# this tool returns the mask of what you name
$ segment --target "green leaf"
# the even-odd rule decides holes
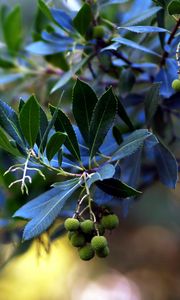
[[[39,148],[39,149],[43,151],[46,145],[48,134],[49,132],[44,136],[47,130],[49,124],[48,121],[47,117],[43,109],[40,106],[40,117],[39,130],[36,142]],[[54,123],[52,126],[53,127]]]
[[[63,71],[67,71],[69,70],[69,66],[64,54],[65,53],[58,52],[60,53],[56,53],[52,55],[49,55],[45,56],[45,59],[51,64],[63,70]]]
[[[153,135],[153,134],[146,129],[139,129],[130,134],[124,141],[124,142],[120,144],[119,149],[113,153],[111,157],[111,161],[119,160],[132,154],[141,147],[142,147],[145,140]]]
[[[30,147],[32,148],[34,145],[35,144],[39,129],[40,119],[40,111],[39,104],[36,99],[34,95],[33,94],[23,106],[20,113],[20,117],[19,118],[22,131]]]
[[[155,114],[158,107],[158,105],[160,102],[160,89],[161,83],[154,83],[149,90],[146,95],[145,100],[145,108],[146,120],[148,124],[148,126],[151,122],[151,121]]]
[[[14,62],[10,60],[6,59],[2,57],[0,57],[0,68],[7,69],[15,68],[16,66]]]
[[[76,83],[73,90],[73,114],[80,131],[86,143],[88,144],[89,140],[89,134],[91,117],[92,117],[93,110],[98,100],[96,95],[92,88],[87,84],[81,80],[77,79]]]
[[[6,103],[0,100],[0,124],[2,127],[8,134],[10,136],[14,139],[14,141],[22,147],[25,143],[22,133],[17,115],[15,111]]]
[[[54,19],[53,18],[50,10],[46,4],[43,0],[39,0],[38,3],[38,5],[43,14],[51,21],[54,22]]]
[[[57,117],[54,125],[57,132],[58,131],[63,132],[67,134],[67,137],[64,144],[74,157],[79,161],[81,161],[80,156],[80,152],[78,143],[74,130],[68,117],[59,109],[58,110]],[[54,106],[50,105],[50,110],[52,115],[53,115],[56,109]]]
[[[171,15],[173,15],[180,14],[180,1],[178,0],[174,0],[170,2],[167,8],[168,9],[168,13]]]
[[[124,183],[119,180],[111,178],[112,179],[104,179],[106,180],[96,182],[96,185],[102,190],[106,193],[113,196],[120,198],[126,198],[139,195],[141,194],[141,192],[131,187]]]
[[[112,91],[112,88],[109,88],[101,97],[98,101],[94,109],[90,125],[90,137],[89,142],[90,154],[90,158],[93,158],[96,153],[103,142],[106,135],[109,130],[113,124],[116,112],[117,104],[117,100]]]
[[[79,71],[84,64],[88,61],[89,57],[85,57],[85,58],[80,61],[80,62],[73,66],[72,67],[70,70],[62,75],[60,80],[56,83],[54,87],[52,88],[51,93],[55,92],[55,91],[65,85],[75,74],[75,73]]]
[[[21,11],[21,7],[22,6],[18,5],[14,7],[14,8],[6,17],[3,23],[3,32],[5,41],[10,52],[13,54],[19,50],[22,42],[22,27],[23,29],[22,22]]]
[[[20,156],[21,154],[19,152],[17,148],[13,147],[9,140],[4,132],[1,128],[0,126],[0,148],[1,148],[15,156]]]
[[[118,104],[118,108],[117,112],[119,117],[121,118],[128,127],[131,130],[129,131],[133,131],[135,129],[127,113],[126,112],[126,111],[121,101],[122,100],[117,98]]]
[[[66,134],[60,132],[56,132],[53,136],[52,135],[47,145],[46,150],[46,154],[49,161],[51,161],[55,154],[59,151],[65,140],[67,136]]]
[[[81,8],[73,20],[73,24],[77,31],[83,36],[85,35],[92,20],[92,15],[91,8],[89,4],[85,3]]]

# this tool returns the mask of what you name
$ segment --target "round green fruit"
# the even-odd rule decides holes
[[[73,218],[67,218],[64,223],[64,226],[67,231],[75,231],[79,229],[80,223],[77,219]]]
[[[172,83],[172,87],[175,91],[180,92],[180,79],[175,79]]]
[[[104,228],[107,229],[111,230],[117,227],[118,227],[119,223],[119,219],[117,215],[113,214],[108,214],[110,215],[103,216],[101,220],[101,223]]]
[[[95,38],[99,38],[99,39],[104,37],[105,31],[104,26],[100,25],[98,25],[94,27],[93,30],[93,37]]]
[[[106,247],[108,245],[107,243],[107,239],[103,236],[94,236],[91,241],[91,245],[94,250],[95,251],[99,251]]]
[[[98,251],[96,251],[96,255],[101,258],[104,258],[108,256],[110,251],[109,252],[109,247],[107,246],[102,249]]]
[[[86,240],[83,234],[79,233],[80,232],[75,232],[71,237],[71,244],[75,247],[82,247],[86,244]]]
[[[87,261],[93,258],[95,254],[95,253],[91,245],[85,245],[85,246],[79,249],[79,255],[81,259]]]
[[[94,225],[93,221],[89,220],[86,220],[80,223],[80,227],[83,233],[89,234],[90,233],[94,230]]]

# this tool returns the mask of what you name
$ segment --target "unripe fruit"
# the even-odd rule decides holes
[[[103,38],[105,33],[104,26],[100,25],[98,25],[94,27],[93,30],[93,37],[96,38]]]
[[[110,251],[109,252],[109,248],[107,245],[106,247],[98,251],[96,251],[96,255],[101,258],[104,258],[108,256]]]
[[[83,233],[89,234],[90,233],[94,230],[94,225],[93,221],[89,220],[86,220],[80,223],[80,227]]]
[[[107,239],[103,236],[94,236],[91,241],[91,245],[94,250],[95,251],[99,251],[106,247],[107,245]]]
[[[93,258],[95,254],[95,253],[91,245],[85,245],[85,246],[79,249],[79,255],[81,259],[87,261]]]
[[[175,91],[180,92],[180,79],[175,79],[172,83],[172,87]]]
[[[67,231],[74,231],[78,230],[79,226],[80,226],[80,222],[76,219],[72,218],[67,218],[64,223],[64,226]]]
[[[85,245],[86,241],[84,235],[80,233],[77,232],[73,233],[73,234],[71,238],[71,242],[74,247],[81,247]]]
[[[115,228],[119,225],[119,219],[117,215],[113,214],[108,214],[110,215],[103,216],[101,220],[101,224],[103,225],[105,229],[107,229],[111,230]]]

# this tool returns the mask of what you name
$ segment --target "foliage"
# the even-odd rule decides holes
[[[3,40],[0,58],[0,83],[4,97],[9,97],[10,104],[0,100],[0,147],[9,154],[10,160],[4,165],[6,170],[4,180],[10,188],[19,183],[24,196],[30,190],[33,196],[33,181],[40,180],[37,174],[44,179],[51,188],[47,190],[42,182],[41,194],[28,202],[17,203],[17,208],[10,212],[5,201],[2,205],[1,216],[5,225],[2,230],[7,233],[9,222],[14,225],[10,215],[14,212],[15,223],[21,224],[21,219],[28,220],[23,233],[23,240],[33,239],[48,231],[50,239],[55,239],[58,221],[70,216],[80,221],[91,220],[94,224],[93,238],[100,234],[99,226],[103,217],[111,216],[116,208],[123,215],[126,206],[142,193],[145,187],[153,183],[159,173],[159,180],[169,188],[175,188],[178,177],[178,163],[168,147],[175,149],[179,138],[175,132],[179,117],[179,93],[172,88],[172,81],[177,78],[180,55],[178,43],[179,39],[179,1],[146,1],[143,7],[138,0],[130,1],[83,1],[78,12],[65,8],[63,3],[58,7],[51,6],[42,0],[38,0],[37,8],[31,41],[22,30],[22,11],[20,5],[10,9],[5,6],[1,6],[1,20]],[[13,106],[11,90],[20,97],[18,108]],[[18,236],[22,229],[21,225],[14,228]],[[59,229],[57,236],[65,232],[61,223]],[[50,94],[50,105],[46,105],[48,94]],[[63,86],[65,91],[59,96],[59,90]],[[89,251],[90,245],[83,245]],[[65,96],[69,103],[65,105]],[[164,23],[168,24],[166,29]]]

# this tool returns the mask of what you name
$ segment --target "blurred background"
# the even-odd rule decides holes
[[[0,300],[113,300],[180,300],[180,195],[179,183],[175,191],[169,190],[157,181],[153,185],[148,187],[140,198],[132,205],[126,218],[121,218],[119,228],[108,236],[111,251],[109,257],[105,259],[96,258],[89,262],[81,262],[77,253],[71,246],[66,235],[53,242],[49,248],[47,244],[45,234],[42,241],[34,241],[29,247],[28,251],[9,260],[14,246],[7,242],[0,246],[0,262],[3,267],[0,272]],[[5,4],[13,5],[18,2],[23,7],[24,32],[31,30],[36,7],[36,0],[26,1],[0,0],[0,5]],[[76,1],[69,0],[64,4],[74,5],[74,9],[79,9]],[[8,194],[9,198],[9,205],[14,212],[13,196]],[[3,179],[1,179],[2,197],[5,192]],[[22,196],[16,191],[16,198],[18,197],[23,204]],[[0,239],[4,233],[0,231]],[[179,149],[174,149],[178,155]],[[58,0],[54,2],[59,4]]]

